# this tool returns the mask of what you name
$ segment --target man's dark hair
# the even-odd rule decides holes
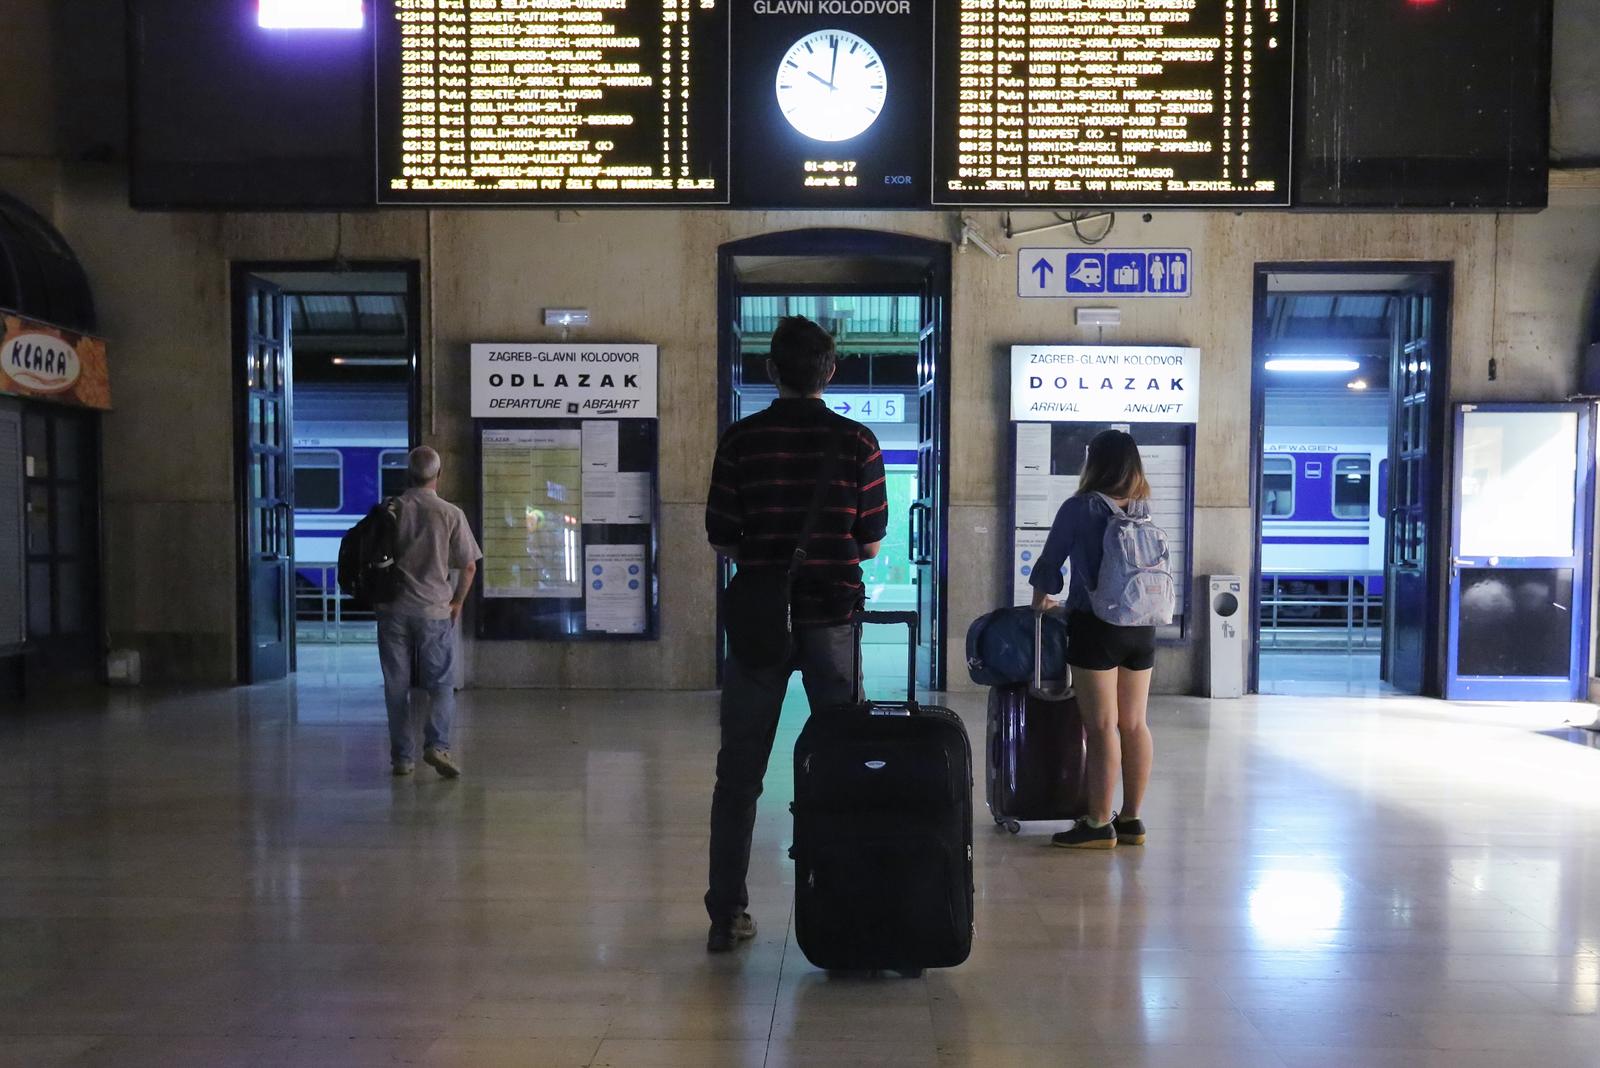
[[[820,394],[828,383],[836,363],[836,353],[832,337],[818,324],[803,316],[786,316],[780,319],[772,336],[769,356],[775,365],[779,384],[806,396]]]

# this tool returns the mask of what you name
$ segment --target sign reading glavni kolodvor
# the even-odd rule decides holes
[[[1012,347],[1011,377],[1011,420],[1026,422],[1196,423],[1198,419],[1200,349],[1184,347],[1124,345],[1040,345]]]
[[[472,416],[479,419],[657,418],[658,413],[657,390],[657,345],[624,343],[586,344],[546,343],[476,343],[471,346]]]
[[[95,409],[110,409],[111,403],[105,340],[94,336],[72,331],[0,308],[0,393]]]

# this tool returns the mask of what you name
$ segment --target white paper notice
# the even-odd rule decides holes
[[[642,634],[646,631],[645,547],[641,545],[588,545],[585,552],[585,601],[587,630],[615,634]]]
[[[1016,476],[1016,525],[1020,528],[1050,528],[1061,506],[1077,489],[1077,476],[1020,475]]]
[[[605,524],[618,521],[613,518],[617,505],[617,476],[619,449],[618,423],[611,420],[586,421],[582,428],[583,492],[583,510],[582,521],[586,524]]]
[[[644,524],[652,522],[652,475],[648,472],[627,472],[616,475],[616,517],[611,522],[629,524]]]
[[[1151,515],[1154,522],[1167,534],[1170,554],[1169,565],[1175,580],[1176,603],[1175,614],[1184,614],[1187,590],[1183,588],[1189,548],[1187,459],[1185,448],[1179,445],[1147,445],[1140,448],[1146,474],[1152,488]]]
[[[1021,476],[1050,474],[1052,453],[1052,425],[1048,423],[1016,423],[1016,475]]]
[[[1032,597],[1031,577],[1048,535],[1047,530],[1017,529],[1014,536],[1015,549],[1014,572],[1014,605],[1024,605],[1031,603]],[[1067,571],[1064,565],[1063,574]]]

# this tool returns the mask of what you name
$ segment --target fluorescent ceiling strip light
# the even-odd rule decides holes
[[[258,26],[268,29],[362,29],[365,25],[363,0],[259,0]]]
[[[1269,358],[1265,364],[1266,370],[1285,372],[1345,372],[1357,370],[1362,366],[1359,361],[1345,358],[1307,357]]]

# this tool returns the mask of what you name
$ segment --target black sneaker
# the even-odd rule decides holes
[[[1097,828],[1092,827],[1087,819],[1080,819],[1070,830],[1053,835],[1051,840],[1053,845],[1064,848],[1109,850],[1115,848],[1118,843],[1118,832],[1111,822]]]
[[[1136,845],[1142,845],[1146,842],[1147,832],[1142,820],[1136,817],[1124,818],[1118,815],[1113,822],[1119,844]]]
[[[755,936],[757,930],[755,922],[748,913],[741,913],[729,923],[712,923],[707,938],[707,951],[713,953],[726,953],[734,949],[739,942],[750,940]]]

